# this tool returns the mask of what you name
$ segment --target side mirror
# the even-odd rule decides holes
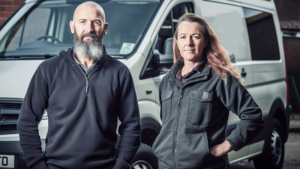
[[[173,63],[173,38],[167,38],[164,45],[164,51],[163,49],[164,54],[159,53],[159,51],[158,50],[154,50],[154,54],[153,59],[155,67],[160,68],[168,68],[168,69],[172,67]]]

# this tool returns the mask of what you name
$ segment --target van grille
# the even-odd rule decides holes
[[[16,125],[8,125],[4,126],[0,126],[0,132],[5,131],[12,131],[17,130],[17,129]]]
[[[0,100],[0,135],[9,134],[14,134],[18,133],[17,130],[17,122],[21,108],[22,104],[22,102],[18,101],[6,101]]]
[[[4,108],[14,108],[21,109],[21,105],[23,104],[19,103],[1,103],[1,100],[0,103],[3,107]]]

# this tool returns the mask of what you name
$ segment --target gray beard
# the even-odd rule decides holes
[[[96,60],[101,60],[103,56],[104,51],[103,48],[103,40],[104,30],[101,34],[99,38],[96,34],[90,33],[88,33],[84,34],[80,37],[77,36],[76,31],[74,33],[73,50],[75,55],[79,57],[83,57]],[[88,42],[83,41],[83,38],[86,36],[91,36],[92,38],[92,40]]]

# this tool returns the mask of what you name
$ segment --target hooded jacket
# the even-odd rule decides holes
[[[194,74],[183,83],[176,77],[177,72],[183,67],[184,63],[183,58],[175,63],[169,72],[162,80],[159,87],[160,93],[161,112],[162,120],[162,128],[153,145],[153,150],[159,160],[159,167],[162,169],[200,169],[229,165],[228,154],[217,158],[210,153],[210,148],[227,140],[233,146],[235,151],[240,149],[251,141],[264,127],[264,123],[261,110],[246,89],[240,83],[236,78],[229,74],[227,78],[227,84],[214,72],[212,68],[206,66],[207,61],[201,63],[202,71]],[[226,129],[230,110],[234,113],[242,120],[227,138]]]
[[[88,76],[83,71],[75,61],[73,57],[73,49],[67,51],[61,51],[59,55],[45,61],[40,64],[32,78],[23,102],[18,122],[18,129],[20,136],[20,142],[28,167],[35,169],[92,169],[96,168],[107,169],[123,169],[130,168],[129,164],[140,144],[140,121],[139,112],[136,95],[132,78],[130,72],[126,66],[105,53],[102,59],[95,64]],[[37,124],[42,118],[43,113],[46,108],[48,116],[48,129],[45,152],[41,152],[41,144]],[[119,117],[121,124],[118,131],[121,136],[118,151],[114,148],[117,141],[117,136],[116,132],[118,119]]]

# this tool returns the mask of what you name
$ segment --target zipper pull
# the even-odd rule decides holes
[[[181,101],[183,94],[183,90],[181,88],[181,93],[180,97],[178,101],[178,106],[180,106]]]
[[[89,84],[88,83],[88,79],[86,82],[86,92],[87,94]]]

